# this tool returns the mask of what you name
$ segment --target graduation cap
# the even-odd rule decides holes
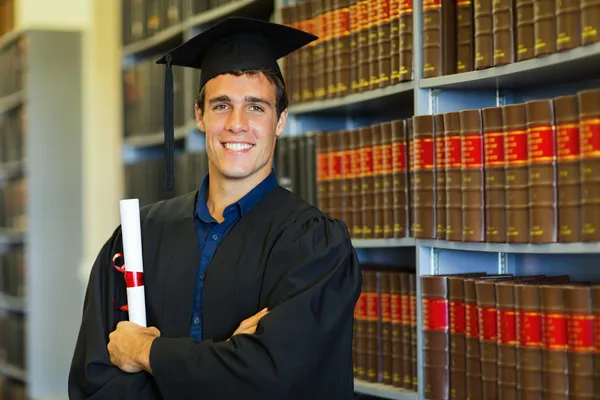
[[[171,69],[172,65],[200,69],[200,89],[211,79],[221,74],[236,70],[270,69],[284,82],[277,60],[317,39],[314,35],[291,27],[255,19],[240,17],[230,17],[216,24],[172,50],[157,60],[156,64],[166,64],[165,77],[164,144],[165,148],[166,170],[165,183],[169,191],[173,189],[174,139],[173,110],[173,78]]]

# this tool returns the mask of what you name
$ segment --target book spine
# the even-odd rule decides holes
[[[557,241],[557,195],[556,188],[557,184],[556,171],[556,140],[553,103],[552,99],[530,101],[525,103],[526,111],[529,160],[528,172],[529,170],[530,239],[531,243],[551,243]]]
[[[365,287],[366,305],[366,327],[367,361],[366,380],[372,382],[377,382],[380,370],[379,363],[379,345],[380,331],[379,320],[380,310],[379,295],[380,271],[366,271],[366,283]]]
[[[498,316],[498,337],[497,341],[498,349],[498,400],[510,400],[517,399],[517,390],[516,347],[518,343],[517,338],[517,313],[515,309],[515,281],[508,281],[506,282],[500,282],[495,286],[496,294],[496,304]]]
[[[506,219],[505,206],[506,202],[505,189],[505,170],[504,137],[501,107],[490,107],[482,109],[482,124],[484,135],[485,201],[485,241],[492,243],[502,243],[506,242]]]
[[[327,28],[326,13],[327,0],[308,0],[312,5],[311,9],[312,13],[312,27],[314,34],[319,38],[309,44],[312,58],[311,61],[311,69],[303,72],[312,83],[312,92],[310,96],[305,99],[305,101],[318,100],[324,99],[326,95],[326,48],[329,40]]]
[[[342,163],[342,139],[343,131],[335,131],[333,132],[328,132],[327,135],[330,141],[330,156],[328,165],[329,167],[329,187],[330,201],[329,205],[330,213],[333,217],[338,219],[343,220],[342,195],[341,179],[342,173],[341,167]],[[305,168],[299,167],[300,171]]]
[[[362,195],[361,190],[362,172],[361,168],[362,164],[362,151],[359,130],[354,130],[351,135],[351,157],[350,161],[351,169],[351,180],[352,202],[352,206],[351,210],[352,216],[352,238],[361,238],[362,236],[363,219],[362,208]]]
[[[496,303],[496,298],[495,283],[492,281],[478,281],[476,284],[476,293],[479,318],[479,337],[481,357],[482,385],[482,393],[483,399],[498,399],[498,394],[497,380],[498,372],[498,347],[497,343],[498,333],[498,315]]]
[[[457,36],[456,43],[457,49],[456,72],[459,73],[472,71],[474,66],[474,39],[477,40],[475,32],[474,9],[473,2],[470,0],[456,0],[456,26]],[[475,2],[477,6],[480,0]]]
[[[341,175],[341,186],[342,196],[341,200],[344,218],[343,220],[347,226],[350,234],[352,235],[352,229],[354,225],[353,198],[353,181],[352,160],[353,152],[355,151],[352,147],[352,136],[355,132],[351,130],[344,130],[342,136]]]
[[[336,66],[339,59],[336,58],[337,52],[337,40],[338,30],[336,18],[337,14],[338,0],[326,0],[325,5],[324,14],[322,18],[325,34],[326,35],[324,61],[324,98],[334,98],[336,95]]]
[[[350,34],[349,32],[350,56],[351,65],[350,70],[350,83],[351,81],[349,92],[354,93],[358,91],[359,68],[358,57],[359,54],[358,49],[359,15],[359,0],[349,0],[349,20]]]
[[[390,85],[394,85],[400,82],[400,69],[401,53],[400,53],[402,37],[401,36],[401,6],[403,2],[408,0],[390,0],[389,6],[390,28]]]
[[[445,142],[443,118],[443,114],[436,114],[434,117],[434,127],[435,153],[435,173],[436,177],[435,190],[435,202],[436,239],[441,240],[446,240],[446,206],[445,151]]]
[[[383,224],[383,238],[392,238],[394,235],[394,163],[392,127],[393,122],[384,122],[382,125],[382,166],[383,170],[382,187],[382,202]]]
[[[600,241],[600,193],[598,189],[600,181],[600,89],[591,89],[578,92],[579,125],[580,123],[581,179],[582,207],[581,213],[582,227],[582,235],[581,237],[583,241]]]
[[[366,89],[372,90],[378,87],[380,82],[379,75],[380,53],[379,52],[379,27],[381,20],[380,9],[384,5],[377,0],[368,0],[368,28],[367,26],[368,33],[368,85]]]
[[[457,45],[456,12],[456,0],[425,0],[422,5],[423,13],[423,74],[423,78],[428,78],[451,74],[456,72]]]
[[[404,351],[402,355],[403,365],[403,370],[404,374],[402,384],[404,389],[412,390],[413,384],[413,377],[412,372],[413,368],[412,357],[412,347],[411,304],[410,289],[412,277],[410,273],[403,273],[401,277],[401,293],[402,315],[402,339]]]
[[[559,96],[554,99],[554,106],[556,125],[557,162],[558,220],[558,242],[579,242],[581,238],[581,211],[580,158],[580,151],[577,95]]]
[[[494,65],[494,49],[493,6],[493,0],[476,0],[475,4],[474,19],[474,24],[475,36],[474,40],[475,52],[475,67],[477,70],[488,68]]]
[[[498,0],[492,2],[493,28],[493,66],[506,65],[515,62],[515,44],[516,36],[514,20],[515,4],[515,0]]]
[[[383,139],[382,124],[377,124],[372,126],[373,138],[373,191],[374,195],[373,214],[373,232],[372,236],[375,238],[383,238],[384,234],[384,163],[384,150]]]
[[[516,21],[516,61],[523,61],[529,59],[534,58],[535,52],[534,18],[534,0],[516,0],[516,11],[515,15]]]
[[[462,241],[475,242],[482,242],[485,238],[484,217],[485,213],[484,208],[484,170],[483,135],[481,117],[481,112],[477,109],[471,110],[464,110],[459,113],[461,131],[461,150],[462,154],[461,171],[461,189],[462,197],[461,201],[462,209]]]
[[[413,138],[410,145],[410,149],[412,154],[413,171],[411,176],[412,194],[414,197],[414,203],[413,216],[411,226],[411,233],[414,238],[425,238],[434,239],[436,230],[435,219],[435,144],[433,136],[434,128],[434,118],[430,115],[419,115],[413,117]]]
[[[581,39],[583,45],[588,45],[600,41],[600,3],[596,0],[581,0],[581,22],[582,26]]]
[[[403,316],[401,285],[401,272],[393,272],[390,278],[391,305],[392,357],[392,386],[397,387],[403,387],[404,373],[403,354],[409,349],[405,349],[403,343],[403,336],[404,330],[402,326]]]
[[[362,216],[361,238],[373,238],[374,234],[375,197],[374,188],[374,165],[373,142],[375,126],[367,126],[359,129],[360,143],[360,172],[361,176],[360,181],[360,189],[361,197],[360,208]]]
[[[466,399],[466,320],[464,298],[464,278],[450,276],[448,280],[449,318],[449,342],[450,362],[449,375],[450,373],[449,386],[449,398],[455,400]]]
[[[367,271],[363,270],[362,273],[362,287],[360,295],[355,306],[355,335],[356,369],[355,377],[358,379],[366,380],[367,376],[367,294],[369,289],[367,280],[368,276]]]
[[[464,279],[464,293],[465,313],[466,335],[466,366],[465,370],[466,382],[466,399],[483,400],[482,394],[481,363],[481,353],[479,337],[479,321],[480,317],[477,305],[476,286],[476,278]]]
[[[370,66],[369,51],[370,53],[369,44],[369,4],[371,0],[360,0],[358,3],[358,36],[357,40],[358,60],[358,74],[357,91],[362,92],[369,89]]]
[[[564,287],[561,285],[540,285],[541,310],[543,314],[543,390],[544,398],[550,399],[559,398],[568,398],[569,394],[568,373],[569,366],[567,348],[568,350],[568,316],[566,312],[564,297]]]
[[[399,22],[400,26],[398,35],[399,43],[399,79],[400,82],[409,81],[413,79],[413,0],[400,0]],[[394,36],[392,40],[397,40]]]
[[[419,387],[418,374],[418,358],[417,354],[418,350],[417,346],[418,338],[417,309],[417,277],[415,273],[409,273],[409,291],[410,313],[410,354],[411,376],[411,381],[408,389],[417,392]]]
[[[555,52],[556,50],[556,4],[555,0],[535,0],[534,5],[534,30],[535,48],[534,53],[536,57],[546,56]]]
[[[380,377],[381,382],[387,385],[392,385],[393,369],[392,337],[391,292],[391,280],[394,272],[382,271],[380,281],[380,300],[381,310],[380,317],[382,326],[381,327],[381,359],[380,364],[382,367]]]
[[[529,216],[528,165],[528,146],[526,124],[525,109],[523,104],[514,104],[503,107],[503,117],[505,137],[505,147],[506,167],[505,171],[506,191],[506,207],[507,243],[529,243]]]
[[[518,311],[518,323],[517,372],[517,386],[519,398],[541,398],[543,386],[542,360],[543,334],[543,320],[540,308],[541,306],[539,290],[538,285],[520,284],[515,285],[516,295],[516,308]]]
[[[351,43],[351,10],[350,6],[351,2],[348,0],[335,0],[340,4],[334,17],[335,25],[337,30],[334,35],[336,43],[335,60],[335,86],[334,93],[336,97],[340,97],[348,95],[351,91],[351,79],[352,61],[353,57]]]
[[[460,131],[460,118],[458,112],[450,112],[442,114],[444,118],[445,154],[446,192],[446,240],[459,241],[462,239],[462,196],[461,187],[462,175],[461,171],[462,159],[462,155]]]
[[[329,155],[329,151],[327,143],[327,133],[323,132],[318,132],[316,135],[316,142],[315,140],[317,159],[317,198],[318,208],[328,214],[330,209],[329,194],[329,174],[330,170],[329,163],[330,158]],[[282,149],[281,159],[283,163],[289,159],[287,148],[284,153]],[[284,143],[280,138],[278,144],[288,144],[287,138]]]
[[[403,120],[394,120],[392,123],[392,168],[393,190],[393,204],[394,214],[393,237],[400,238],[409,236],[408,195],[409,190],[408,173],[408,130],[407,121]]]
[[[582,31],[581,30],[581,11],[580,0],[563,0],[559,1],[556,1],[556,51],[563,51],[575,48],[581,46]]]

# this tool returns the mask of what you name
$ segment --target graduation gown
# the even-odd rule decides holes
[[[354,306],[362,290],[360,266],[345,224],[326,215],[279,185],[268,194],[247,214],[241,218],[222,241],[206,271],[203,318],[203,342],[196,342],[189,338],[195,283],[200,254],[197,242],[193,211],[197,191],[143,208],[141,214],[147,317],[148,326],[156,326],[162,335],[154,341],[149,354],[153,375],[143,372],[128,375],[111,364],[107,350],[108,336],[120,320],[127,320],[127,313],[118,308],[127,302],[123,275],[113,267],[112,256],[123,251],[120,226],[102,248],[93,266],[86,293],[81,326],[73,356],[68,385],[70,399],[210,399],[344,400],[353,398],[352,340]],[[260,321],[255,334],[231,336],[241,322],[266,307],[271,311]]]

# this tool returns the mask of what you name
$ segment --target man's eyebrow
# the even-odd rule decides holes
[[[225,95],[221,95],[221,96],[214,97],[209,100],[210,105],[211,104],[219,102],[231,102],[231,100],[229,96]]]
[[[271,107],[271,105],[269,101],[257,97],[251,96],[246,96],[245,99],[246,102],[252,103],[256,103],[263,104],[269,107]]]

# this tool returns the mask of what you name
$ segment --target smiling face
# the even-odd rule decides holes
[[[244,74],[238,76],[227,74],[220,75],[207,82],[204,88],[204,108],[203,113],[196,104],[196,115],[199,129],[206,133],[206,146],[211,175],[215,174],[227,180],[238,180],[255,177],[260,180],[270,174],[276,139],[283,131],[287,116],[287,109],[278,118],[276,106],[276,87],[261,73],[249,76]]]

